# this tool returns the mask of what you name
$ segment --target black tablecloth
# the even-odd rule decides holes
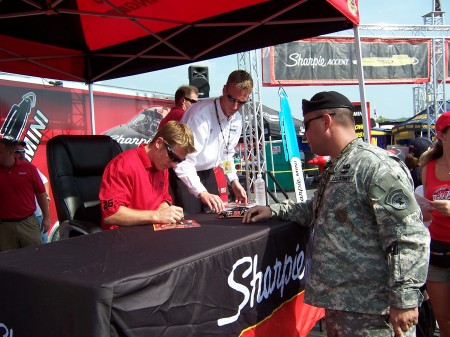
[[[242,225],[241,219],[219,219],[214,215],[200,215],[195,217],[202,227],[159,231],[154,231],[152,225],[123,228],[14,251],[0,253],[0,336],[5,329],[16,337],[32,336],[55,337],[71,336],[88,337],[111,336],[239,336],[243,330],[261,322],[278,308],[301,292],[304,287],[304,276],[307,259],[306,255],[309,231],[295,224],[286,222],[272,222]]]

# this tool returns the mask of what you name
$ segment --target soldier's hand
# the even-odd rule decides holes
[[[257,206],[250,208],[244,215],[242,223],[247,223],[254,222],[263,221],[271,218],[272,214],[272,212],[269,206]]]
[[[396,336],[403,336],[403,332],[406,332],[418,323],[418,308],[402,309],[397,309],[390,306],[390,321],[393,327],[394,332]]]

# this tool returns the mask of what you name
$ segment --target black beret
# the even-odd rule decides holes
[[[347,97],[337,92],[333,91],[327,91],[323,92],[320,92],[314,95],[309,101],[305,99],[302,100],[302,108],[304,117],[308,113],[314,111],[326,109],[337,108],[347,108],[354,112],[354,107]]]

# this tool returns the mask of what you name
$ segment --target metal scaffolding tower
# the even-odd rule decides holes
[[[366,33],[363,37],[368,37],[387,38],[391,37],[398,38],[409,38],[412,36],[431,39],[432,43],[431,56],[431,71],[430,82],[413,87],[413,113],[414,115],[426,109],[428,110],[428,137],[431,137],[434,130],[430,128],[430,124],[434,124],[439,114],[446,111],[445,74],[445,57],[446,47],[445,38],[449,36],[450,26],[443,25],[444,13],[440,11],[433,11],[423,16],[425,23],[424,25],[361,25],[360,30]],[[405,32],[412,35],[406,37]],[[438,114],[436,117],[435,110]]]
[[[427,132],[428,138],[431,138],[432,133],[434,133],[434,128],[432,131],[430,125],[435,123],[440,114],[446,111],[445,79],[445,52],[446,46],[444,37],[436,37],[432,39],[432,44],[431,67],[432,71],[431,75],[430,82],[425,85],[425,89],[427,100],[427,122],[428,130]],[[425,25],[438,26],[443,26],[444,20],[444,13],[440,9],[440,5],[439,1],[433,1],[433,11],[423,16]]]
[[[254,88],[250,96],[248,104],[244,105],[241,111],[243,119],[244,151],[244,160],[246,175],[247,194],[251,202],[255,202],[255,197],[251,192],[258,173],[264,173],[266,169],[266,162],[264,126],[261,91],[261,84],[258,58],[260,60],[259,49],[247,52],[237,54],[238,60],[238,69],[245,70],[251,74],[254,82]]]

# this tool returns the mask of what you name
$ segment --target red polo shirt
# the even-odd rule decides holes
[[[175,121],[179,122],[181,119],[185,111],[181,107],[175,106],[173,107],[172,107],[169,113],[161,120],[159,124],[158,129],[162,128],[167,122],[171,121]]]
[[[106,167],[103,175],[99,196],[103,219],[116,213],[121,205],[136,210],[156,210],[165,199],[172,200],[168,190],[168,170],[159,171],[152,165],[144,148],[146,144],[140,144],[142,145],[134,149],[128,150],[115,157]],[[117,228],[118,226],[102,224],[102,229],[110,229]]]
[[[40,194],[45,192],[45,188],[35,166],[29,162],[19,161],[16,160],[15,164],[10,169],[0,167],[0,219],[15,219],[28,217],[34,213],[36,209],[35,195]]]

